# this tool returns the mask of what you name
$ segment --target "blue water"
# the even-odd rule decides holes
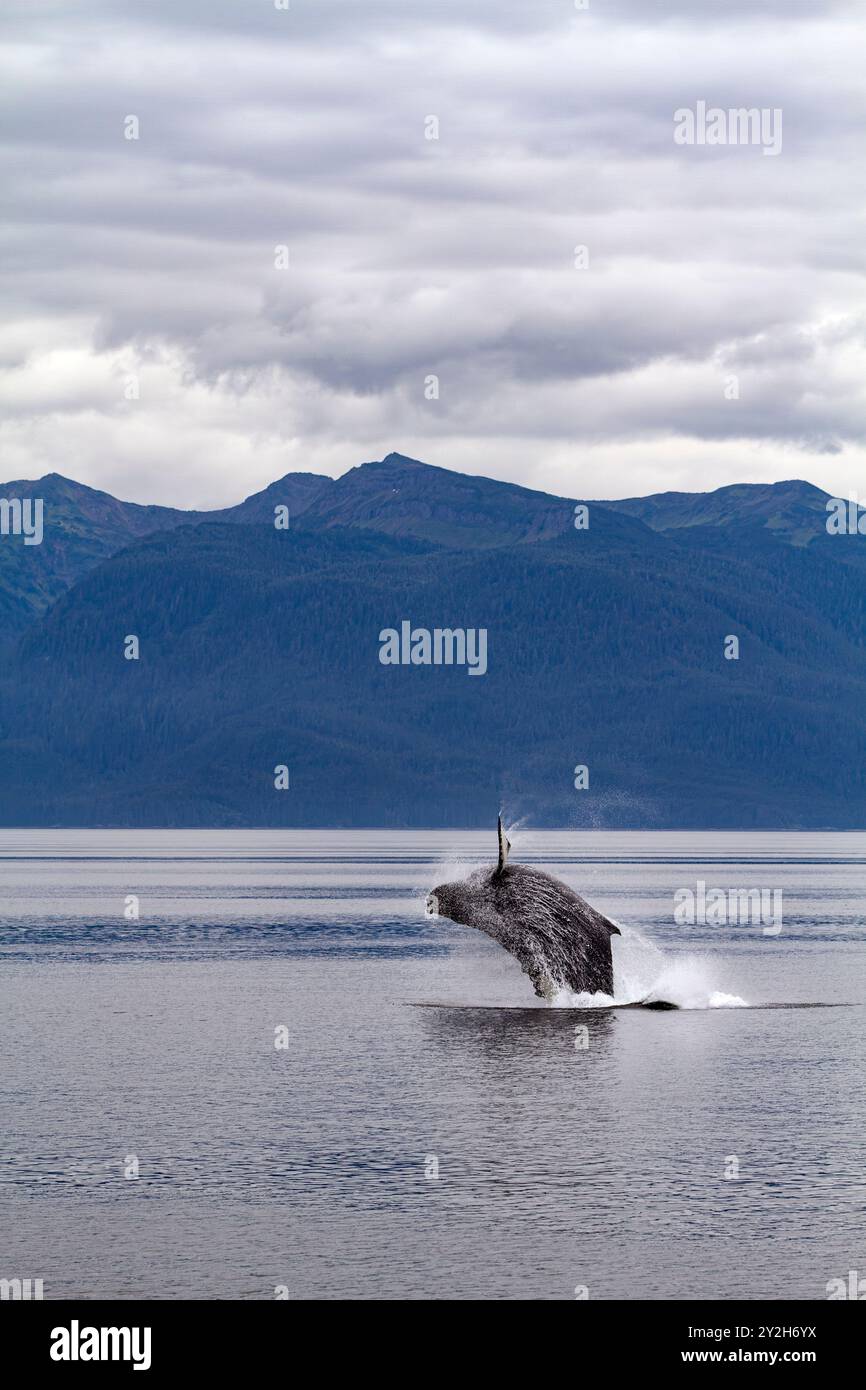
[[[72,1297],[311,1298],[573,1298],[578,1287],[592,1298],[825,1298],[828,1280],[866,1269],[866,1016],[866,835],[828,834],[512,833],[512,857],[554,871],[623,927],[613,949],[620,998],[656,991],[690,1007],[669,1011],[551,1008],[536,999],[516,963],[484,936],[423,914],[428,889],[493,857],[493,836],[452,832],[1,832],[0,837],[0,1233],[0,1278],[43,1278],[46,1298]],[[714,888],[761,887],[783,893],[782,930],[767,936],[760,923],[675,925],[674,894],[701,881]],[[837,1007],[769,1009],[767,1002]]]

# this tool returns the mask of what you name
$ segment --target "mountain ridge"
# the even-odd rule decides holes
[[[730,512],[737,498],[666,500],[654,526],[610,503],[588,502],[588,529],[575,528],[575,501],[390,456],[334,480],[291,474],[232,508],[145,533],[90,564],[11,638],[0,678],[0,821],[9,825],[487,826],[492,806],[536,825],[705,828],[862,827],[866,820],[866,625],[865,538],[830,537],[816,505],[811,543],[795,543],[811,485],[755,485],[745,515]],[[408,621],[413,631],[485,629],[489,665],[476,679],[462,665],[382,664],[381,634]],[[266,524],[298,475],[300,508],[287,531]],[[277,791],[273,773],[282,765],[291,773],[289,791]],[[589,788],[575,788],[575,768],[589,767]],[[141,646],[136,660],[124,657],[130,633]],[[739,660],[724,656],[732,633],[740,643]],[[26,566],[40,547],[18,548]]]
[[[799,493],[792,513],[774,528],[764,518],[760,524],[793,544],[808,544],[814,537],[809,530],[828,495],[800,479],[768,484],[736,484],[707,493],[667,493],[611,501],[562,497],[481,475],[464,474],[391,452],[382,459],[357,465],[336,479],[319,474],[292,471],[228,508],[188,510],[126,501],[53,471],[36,480],[14,480],[0,485],[0,498],[41,494],[52,507],[43,544],[26,552],[0,543],[0,637],[17,634],[40,616],[82,575],[141,536],[188,525],[211,523],[273,524],[275,506],[288,505],[292,524],[315,529],[350,526],[386,534],[410,536],[449,548],[491,548],[516,541],[533,542],[568,532],[573,524],[573,507],[583,501],[596,512],[616,512],[656,531],[690,530],[705,525],[755,524],[756,508],[745,514],[729,507],[723,516],[722,499],[734,502],[741,496],[759,497],[768,515],[792,488],[809,495],[808,508]]]

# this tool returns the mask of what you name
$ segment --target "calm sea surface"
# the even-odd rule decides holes
[[[515,962],[485,936],[423,914],[428,890],[495,857],[493,833],[0,831],[0,1278],[44,1278],[45,1297],[270,1298],[373,1298],[570,1299],[584,1286],[590,1298],[825,1299],[828,1280],[866,1269],[866,841],[862,834],[513,833],[512,857],[553,871],[623,927],[614,947],[618,998],[663,997],[687,1006],[676,1012],[549,1007],[537,1000]],[[781,891],[781,932],[768,935],[760,922],[674,924],[674,893],[709,888]],[[835,1005],[822,1008],[766,1008],[767,1003]]]

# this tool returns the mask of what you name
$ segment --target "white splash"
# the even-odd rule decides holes
[[[614,995],[577,993],[562,988],[549,1001],[552,1007],[587,1008],[638,1003],[667,1002],[681,1009],[748,1008],[747,1001],[738,996],[719,990],[712,978],[710,963],[702,958],[688,956],[666,957],[658,947],[635,931],[624,928],[622,937],[613,938],[614,982]]]

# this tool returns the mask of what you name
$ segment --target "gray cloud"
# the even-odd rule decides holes
[[[725,4],[594,0],[583,14],[563,0],[539,4],[438,0],[434,6],[294,0],[287,14],[266,3],[85,0],[79,5],[7,1],[0,92],[0,176],[7,194],[1,282],[9,321],[0,334],[0,440],[17,476],[58,469],[138,497],[205,505],[232,500],[292,466],[338,471],[395,447],[436,462],[579,493],[641,490],[650,458],[653,489],[801,472],[835,489],[862,479],[866,436],[859,175],[863,154],[862,27],[855,4],[728,0]],[[783,153],[768,159],[756,147],[684,148],[673,143],[673,112],[700,99],[717,106],[769,106],[784,111]],[[720,383],[733,372],[741,378],[739,400],[726,400]],[[126,116],[139,118],[140,139],[123,139]],[[274,268],[275,246],[289,247],[289,269]],[[574,268],[576,246],[589,247],[589,268]],[[425,140],[425,119],[438,117],[439,140]],[[439,377],[439,400],[424,396],[430,374]],[[131,376],[140,384],[136,401],[123,395]]]

